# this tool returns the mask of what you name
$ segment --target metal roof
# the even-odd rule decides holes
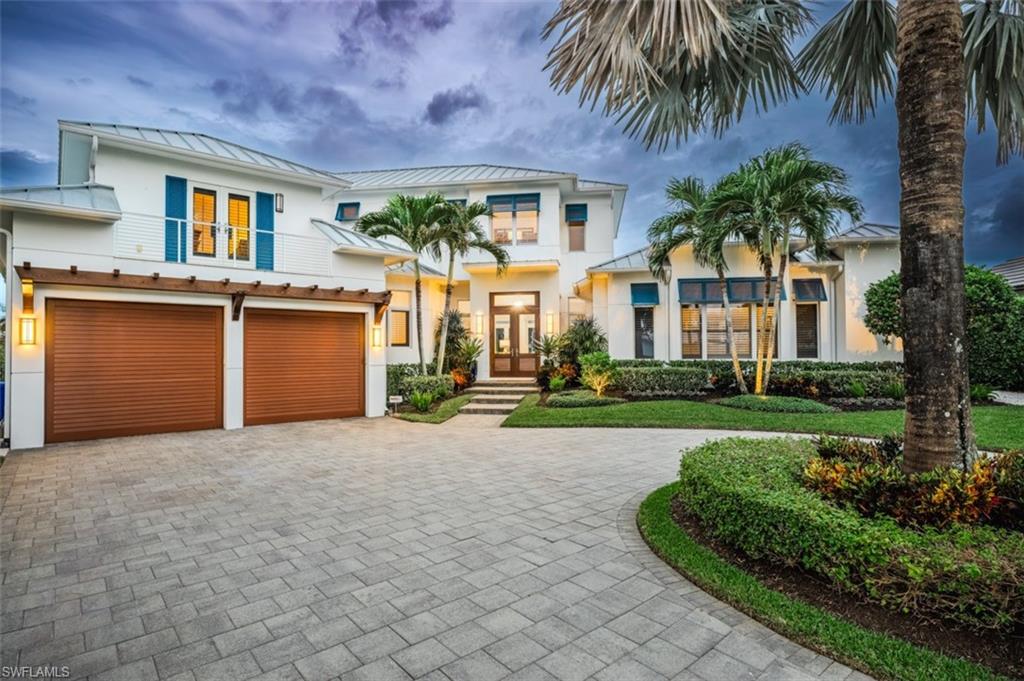
[[[112,186],[94,184],[76,184],[74,185],[56,185],[0,188],[0,206],[11,208],[59,213],[114,220],[121,219],[121,209]]]
[[[253,169],[288,175],[308,181],[315,180],[317,185],[347,186],[347,183],[330,173],[284,159],[225,140],[205,134],[139,126],[92,122],[61,120],[58,124],[62,130],[124,141],[135,144],[160,147],[188,155],[197,155],[243,165]]]
[[[354,188],[386,188],[391,187],[515,181],[546,179],[575,179],[574,173],[487,164],[474,164],[472,165],[448,165],[381,170],[351,171],[337,172],[337,176],[351,183]]]
[[[401,263],[392,265],[386,268],[386,274],[401,274],[414,275],[413,261],[409,260]],[[446,278],[445,274],[421,262],[419,266],[422,276],[442,278]]]
[[[1014,289],[1019,291],[1024,290],[1024,256],[1020,256],[1006,261],[992,267],[991,271],[1002,275]]]
[[[645,271],[649,269],[648,258],[648,246],[612,259],[587,268],[587,272],[612,272],[635,271]]]
[[[336,251],[365,255],[384,256],[386,265],[402,262],[418,258],[417,254],[406,249],[379,239],[348,229],[334,222],[312,218],[313,225],[335,244]]]
[[[577,183],[578,190],[582,191],[605,190],[627,189],[629,185],[623,184],[606,182],[593,180],[579,179]]]
[[[898,241],[900,237],[900,231],[898,226],[873,223],[860,223],[840,233],[829,240],[830,242],[839,241]]]

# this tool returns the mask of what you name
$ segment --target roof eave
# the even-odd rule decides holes
[[[391,191],[408,188],[412,189],[434,187],[480,186],[498,184],[520,184],[554,182],[575,178],[571,175],[554,175],[549,177],[511,178],[447,180],[432,182],[397,183],[382,185],[365,185],[351,184],[348,188],[354,191]]]
[[[385,266],[402,263],[416,258],[416,254],[392,251],[388,251],[365,247],[361,247],[343,244],[337,246],[332,250],[336,253],[383,258]]]
[[[119,221],[122,217],[121,212],[108,211],[79,207],[65,206],[5,198],[0,198],[0,209],[21,212],[39,213],[62,217],[75,218],[98,222],[112,223]]]

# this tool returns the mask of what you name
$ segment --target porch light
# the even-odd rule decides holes
[[[513,303],[513,308],[519,310],[517,309],[522,309],[524,305],[523,301],[519,299],[516,299]]]
[[[484,322],[483,320],[484,316],[482,312],[476,312],[475,331],[476,334],[482,336],[484,332]]]
[[[372,327],[371,332],[371,346],[376,349],[383,347],[383,334],[381,325],[377,324]]]
[[[280,213],[284,213],[284,197],[283,193],[275,193],[275,212]]]
[[[35,317],[29,316],[22,316],[20,319],[20,345],[36,345],[36,321]]]
[[[546,334],[550,335],[554,335],[554,313],[551,311],[546,311]]]

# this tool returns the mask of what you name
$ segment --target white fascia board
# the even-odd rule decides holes
[[[116,222],[122,218],[122,213],[79,207],[65,206],[4,198],[0,200],[0,209],[10,210],[16,212],[27,212],[81,219],[98,222]]]

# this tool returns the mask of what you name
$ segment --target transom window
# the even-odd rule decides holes
[[[193,254],[212,257],[216,255],[216,191],[196,188],[193,192],[193,203],[192,248]]]
[[[492,212],[491,222],[492,240],[497,243],[517,245],[537,243],[540,194],[520,194],[511,195],[487,196],[487,202]]]
[[[250,201],[248,196],[230,194],[228,198],[228,220],[229,228],[228,253],[230,258],[242,260],[249,260],[250,256]]]

